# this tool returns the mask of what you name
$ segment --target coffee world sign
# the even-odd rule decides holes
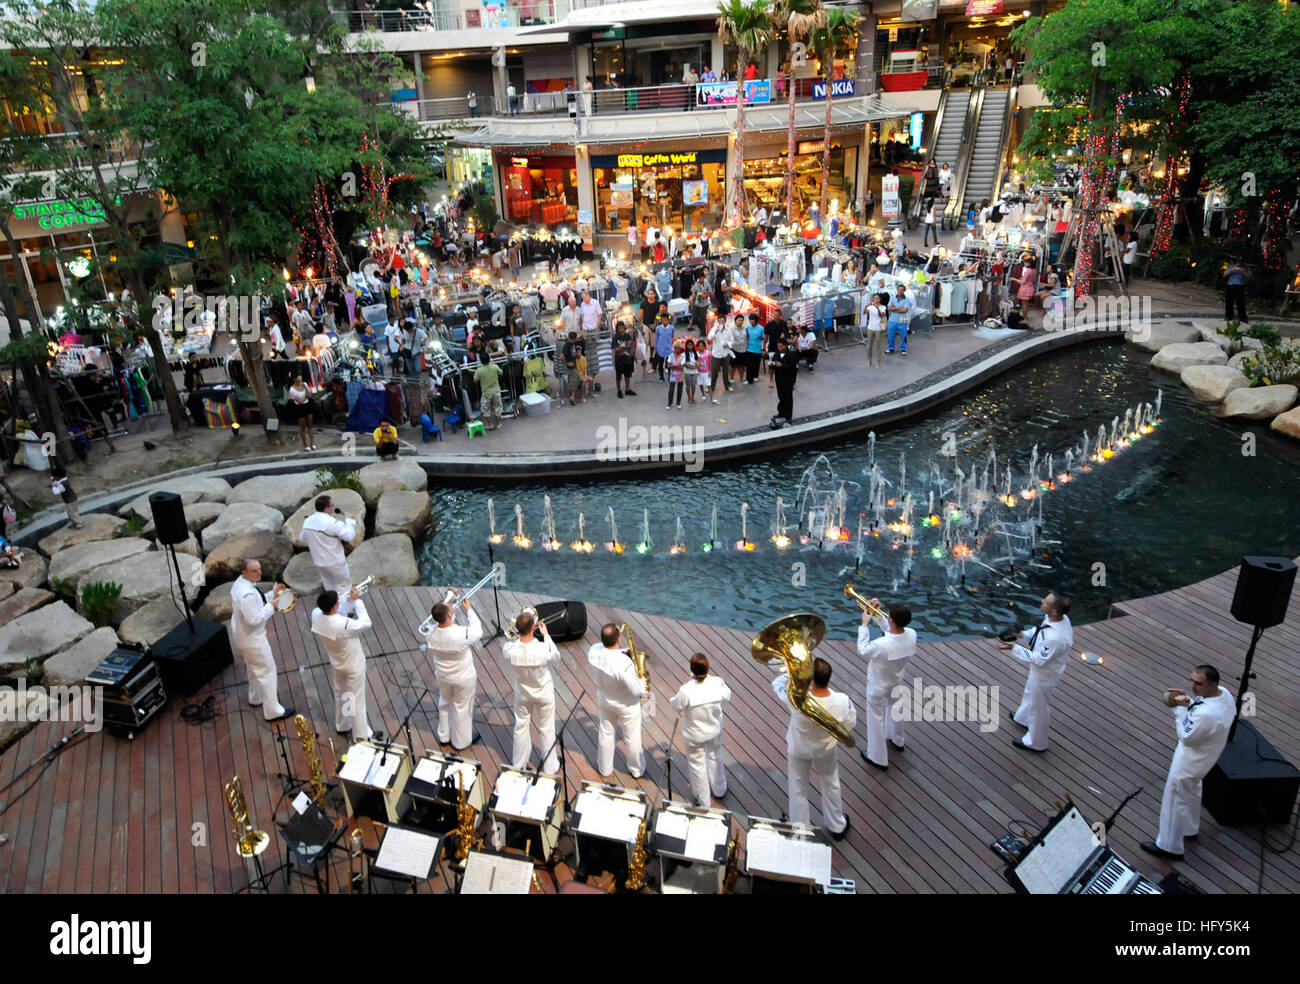
[[[13,215],[15,219],[35,219],[42,230],[54,230],[75,228],[107,222],[103,209],[95,199],[86,198],[79,200],[65,200],[21,205],[15,206]],[[119,195],[114,202],[115,207],[121,205],[122,200]]]

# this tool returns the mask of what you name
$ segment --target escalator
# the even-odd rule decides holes
[[[946,89],[941,97],[930,139],[925,149],[924,162],[934,160],[939,167],[945,162],[953,163],[957,161],[962,149],[962,140],[969,104],[974,90],[966,89]],[[921,218],[922,200],[921,188],[917,187],[913,192],[908,211],[910,228]]]
[[[951,195],[944,217],[949,226],[957,225],[965,215],[967,205],[984,199],[995,200],[1000,189],[1003,172],[1002,165],[1011,116],[1011,94],[1009,89],[987,87],[974,91],[971,98],[971,108],[967,115],[967,125],[962,136],[962,152],[953,178]]]

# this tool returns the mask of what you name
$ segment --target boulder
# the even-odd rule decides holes
[[[1295,385],[1283,384],[1276,385],[1236,389],[1228,393],[1220,410],[1220,415],[1226,417],[1242,417],[1252,419],[1274,418],[1287,410],[1296,402],[1298,390]]]
[[[82,543],[110,539],[123,535],[126,527],[126,520],[105,513],[90,513],[82,516],[83,528],[75,529],[68,524],[38,541],[38,549],[48,557],[61,550]]]
[[[1153,358],[1151,366],[1177,374],[1187,367],[1201,365],[1214,365],[1221,366],[1226,363],[1227,357],[1223,350],[1213,343],[1205,342],[1174,343],[1162,347]]]
[[[391,490],[383,493],[378,500],[374,529],[377,536],[388,534],[403,534],[413,539],[418,539],[430,525],[431,517],[430,499],[426,492],[412,492]]]
[[[246,480],[233,488],[227,500],[231,504],[246,502],[258,503],[271,506],[285,515],[291,514],[308,499],[316,497],[314,472],[301,474],[261,476]]]
[[[45,676],[41,684],[46,687],[75,685],[81,683],[119,646],[119,637],[112,628],[104,627],[95,630],[74,644],[51,657],[44,664]]]
[[[375,576],[375,586],[411,586],[419,583],[419,572],[416,564],[413,546],[409,537],[401,534],[387,534],[369,539],[354,551],[348,561],[354,585],[369,576]]]
[[[170,556],[160,551],[148,551],[97,569],[79,582],[78,597],[81,585],[93,581],[110,581],[123,585],[123,590],[115,606],[115,619],[124,619],[149,602],[164,597],[170,599],[173,591],[177,591],[176,578]],[[185,554],[177,554],[181,575],[181,584],[188,599],[193,602],[206,582],[202,561]]]
[[[313,599],[322,589],[322,583],[319,572],[312,561],[309,553],[301,552],[295,555],[285,568],[282,575],[282,582],[304,600]]]
[[[0,567],[0,584],[8,584],[17,589],[28,587],[38,587],[44,584],[47,578],[48,561],[35,551],[23,547],[21,567],[14,569]]]
[[[427,490],[428,480],[427,475],[421,467],[413,461],[400,458],[396,460],[372,463],[361,468],[358,474],[365,492],[364,496],[367,506],[374,507],[383,493],[390,490],[423,491]]]
[[[56,601],[29,612],[0,627],[0,667],[19,668],[30,659],[40,661],[70,646],[95,630],[92,623],[79,615],[63,601]]]
[[[215,502],[195,502],[184,507],[188,529],[192,532],[198,533],[217,519],[226,507],[223,503]],[[143,528],[141,535],[151,538],[156,538],[156,529],[152,519]]]
[[[1300,407],[1296,407],[1275,417],[1270,426],[1274,430],[1300,440]],[[0,609],[3,609],[3,603],[0,603]]]
[[[1255,357],[1255,353],[1248,351],[1244,351],[1231,356],[1227,361],[1226,365],[1230,368],[1242,371],[1243,364],[1246,359]]]
[[[16,584],[6,581],[4,582],[0,582],[0,599],[5,599],[16,592],[18,589]]]
[[[110,540],[92,541],[71,546],[54,554],[50,561],[48,577],[51,587],[62,593],[70,593],[74,584],[90,573],[135,555],[151,550],[153,545],[150,541],[142,538],[127,537]],[[90,578],[90,580],[112,580],[105,578]]]
[[[118,633],[122,641],[130,643],[142,643],[153,645],[184,620],[184,616],[170,597],[156,599],[146,604],[136,610],[122,622],[118,629]]]
[[[0,625],[7,624],[22,615],[54,600],[56,596],[53,592],[39,588],[22,588],[0,602]]]
[[[1125,336],[1127,341],[1144,350],[1154,353],[1171,344],[1178,343],[1192,343],[1200,340],[1200,334],[1194,326],[1178,322],[1159,322],[1127,330]]]
[[[1241,372],[1225,365],[1207,365],[1203,366],[1190,366],[1182,371],[1181,380],[1191,391],[1196,398],[1211,403],[1221,403],[1228,393],[1235,389],[1249,386],[1249,381]]]
[[[204,558],[204,553],[198,539],[192,532],[184,543],[174,544],[175,548],[178,553],[184,553],[200,559]],[[165,551],[166,547],[161,544],[157,544],[157,549]]]
[[[335,507],[341,509],[345,514],[358,518],[358,523],[355,538],[351,545],[345,544],[345,552],[349,552],[364,541],[366,504],[359,493],[349,489],[332,489],[327,492],[333,499]],[[298,538],[302,524],[309,515],[315,511],[314,495],[296,510],[285,523],[281,531],[283,535],[290,539],[295,549],[302,550],[307,546]]]
[[[224,623],[229,621],[232,612],[231,593],[233,581],[219,584],[210,589],[207,596],[196,612],[196,617],[209,621]],[[274,588],[274,584],[270,582],[258,582],[258,588],[269,598]]]
[[[268,505],[251,502],[241,502],[227,506],[219,518],[202,531],[202,542],[209,555],[225,541],[248,533],[260,531],[279,533],[284,523],[284,514]]]
[[[175,492],[181,496],[182,502],[186,505],[201,502],[211,502],[222,503],[226,502],[231,490],[229,483],[222,479],[191,476],[166,480],[155,486],[145,493],[137,497],[118,510],[119,516],[126,517],[135,515],[145,522],[152,520],[152,512],[149,505],[149,496],[158,491]]]
[[[263,530],[238,536],[225,541],[208,555],[204,564],[209,583],[231,581],[241,574],[245,558],[259,558],[267,575],[282,571],[294,555],[293,547],[288,538],[280,534]]]

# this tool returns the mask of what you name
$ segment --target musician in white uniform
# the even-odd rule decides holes
[[[838,840],[844,837],[850,825],[849,819],[843,812],[837,757],[838,739],[791,705],[786,693],[787,674],[782,674],[773,681],[773,690],[791,714],[787,734],[789,822],[810,826],[809,793],[812,769],[817,771],[822,793],[822,814],[832,838]],[[856,723],[856,710],[848,695],[829,689],[832,668],[825,659],[815,658],[813,678],[809,692],[846,730],[851,731]]]
[[[230,623],[231,642],[244,660],[248,676],[249,702],[254,707],[261,706],[266,720],[275,721],[290,717],[295,708],[285,708],[278,700],[278,673],[266,633],[266,624],[276,610],[256,586],[261,576],[261,562],[254,558],[245,559],[241,574],[231,586],[232,613]],[[276,583],[272,598],[284,591],[284,585]]]
[[[711,795],[720,799],[727,795],[727,783],[723,750],[722,732],[724,721],[724,705],[731,700],[731,691],[721,678],[709,673],[710,665],[707,656],[696,652],[689,661],[692,679],[684,684],[670,700],[670,705],[681,714],[692,793],[697,806],[706,807],[711,806]]]
[[[1043,622],[1032,631],[1023,632],[1018,643],[998,642],[998,648],[1011,651],[1016,658],[1030,665],[1021,704],[1010,716],[1013,721],[1028,729],[1024,739],[1012,739],[1015,747],[1036,752],[1045,752],[1048,747],[1051,695],[1065,671],[1073,641],[1072,626],[1067,614],[1070,607],[1070,598],[1053,591],[1043,598],[1040,607],[1044,614]]]
[[[356,518],[349,517],[339,520],[332,515],[334,509],[332,499],[327,495],[321,495],[315,501],[315,511],[303,523],[299,537],[308,548],[314,564],[321,574],[323,590],[336,592],[340,599],[349,599],[352,585],[351,575],[345,552],[344,543],[351,544],[356,536]]]
[[[339,597],[334,591],[324,591],[318,596],[317,605],[311,616],[311,631],[318,636],[330,659],[336,703],[335,728],[339,735],[351,730],[353,741],[370,738],[378,740],[383,738],[382,732],[370,730],[367,717],[366,682],[366,655],[358,636],[373,627],[357,589],[353,586],[350,599],[355,607],[356,616],[345,616],[339,612]]]
[[[608,778],[612,773],[617,729],[621,730],[625,741],[628,772],[634,778],[640,778],[644,772],[644,755],[642,745],[642,702],[647,692],[646,681],[638,676],[631,658],[620,647],[620,627],[610,622],[601,628],[601,641],[590,646],[588,657],[596,689],[596,703],[598,714],[598,740],[597,771],[602,778]]]
[[[538,733],[539,751],[547,756],[541,766],[543,773],[554,774],[558,771],[558,755],[555,745],[555,699],[550,667],[561,662],[561,653],[545,631],[545,624],[537,622],[531,613],[522,613],[516,618],[515,625],[520,634],[518,639],[506,643],[503,648],[513,676],[515,721],[511,765],[517,769],[526,768],[530,750],[530,725],[535,721]]]
[[[470,647],[482,639],[484,628],[467,598],[461,603],[467,615],[467,626],[454,624],[454,606],[440,601],[432,606],[431,615],[438,625],[428,636],[427,649],[434,654],[434,666],[438,689],[438,715],[437,738],[441,744],[451,743],[457,751],[465,751],[478,737],[472,726],[472,711],[476,688],[477,675]]]
[[[1141,843],[1142,850],[1172,860],[1182,860],[1185,839],[1198,836],[1203,778],[1213,768],[1225,747],[1235,714],[1234,699],[1227,689],[1219,686],[1219,675],[1215,667],[1201,664],[1191,673],[1192,695],[1176,689],[1170,692],[1177,742],[1164,790],[1159,821],[1159,832],[1155,841]]]
[[[858,651],[867,661],[866,701],[867,705],[867,748],[861,751],[862,759],[881,770],[888,769],[887,739],[900,753],[904,746],[904,723],[892,712],[891,697],[896,687],[902,685],[908,662],[916,648],[916,632],[909,627],[911,619],[910,609],[900,604],[891,605],[887,616],[881,615],[876,622],[883,635],[874,641],[870,640],[870,615],[865,611],[858,632]],[[871,602],[879,608],[878,599]]]

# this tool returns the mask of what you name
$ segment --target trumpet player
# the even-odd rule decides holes
[[[345,616],[339,612],[339,596],[332,590],[323,591],[317,598],[317,606],[311,617],[311,631],[318,636],[331,661],[336,707],[336,732],[341,735],[351,730],[353,742],[364,739],[382,740],[382,732],[370,730],[367,717],[366,670],[366,655],[358,636],[373,627],[357,587],[352,587],[349,595],[356,615]]]
[[[307,546],[314,564],[320,573],[324,590],[335,592],[340,599],[349,599],[352,580],[344,545],[354,542],[356,531],[356,519],[351,517],[334,518],[342,512],[335,509],[330,495],[321,494],[315,501],[315,511],[304,521],[300,531],[300,538]]]
[[[689,663],[692,679],[684,684],[670,700],[670,705],[682,715],[684,736],[692,793],[697,806],[706,807],[711,805],[711,795],[720,799],[727,795],[727,782],[723,752],[722,732],[724,721],[724,705],[731,700],[731,691],[720,677],[711,674],[708,656],[695,652]]]
[[[427,649],[434,654],[434,666],[438,689],[438,714],[437,737],[441,744],[451,743],[457,751],[464,751],[479,737],[472,728],[472,714],[477,675],[470,647],[483,638],[483,628],[467,597],[461,602],[468,622],[464,627],[454,623],[454,605],[443,601],[433,604],[430,614],[438,626],[428,636]]]
[[[837,738],[790,704],[786,691],[788,674],[782,674],[773,681],[773,690],[791,714],[787,734],[789,821],[810,826],[810,812],[808,798],[812,770],[817,771],[822,793],[822,813],[831,837],[840,841],[846,834],[851,823],[843,810],[838,768]],[[840,722],[846,731],[851,731],[856,723],[856,710],[848,695],[829,689],[832,667],[825,659],[814,658],[812,683],[808,693],[819,701],[826,711]]]
[[[897,715],[890,713],[890,699],[896,687],[902,684],[908,661],[916,649],[916,632],[910,628],[911,612],[905,605],[890,605],[888,615],[880,614],[876,623],[882,634],[874,642],[870,638],[871,613],[865,609],[858,632],[858,653],[867,659],[867,748],[861,751],[862,759],[881,770],[888,769],[887,741],[901,752],[904,746],[904,725]],[[877,612],[883,611],[878,600],[873,598],[871,602]]]
[[[1051,592],[1043,598],[1040,606],[1045,618],[1033,631],[1024,631],[1017,642],[1001,641],[996,644],[999,649],[1011,651],[1016,658],[1030,665],[1020,706],[1010,716],[1012,721],[1028,729],[1023,739],[1013,739],[1013,747],[1041,753],[1048,749],[1051,695],[1064,673],[1073,641],[1072,626],[1068,616],[1071,600],[1059,592]]]
[[[231,587],[232,612],[230,623],[231,641],[245,662],[248,679],[250,705],[262,708],[266,721],[277,721],[293,716],[295,708],[282,706],[278,699],[278,672],[266,633],[267,623],[276,609],[257,587],[262,574],[260,561],[255,558],[246,558],[241,573]],[[273,590],[273,598],[281,594],[286,588],[277,582]]]
[[[617,728],[623,733],[629,774],[637,780],[644,774],[644,756],[642,744],[642,701],[647,695],[646,681],[637,675],[632,659],[620,646],[620,625],[609,623],[601,628],[601,641],[590,646],[588,654],[597,694],[598,730],[597,771],[603,779],[612,775]]]
[[[539,621],[531,611],[526,610],[516,617],[514,625],[520,637],[506,643],[503,650],[513,676],[515,722],[511,766],[523,770],[528,762],[530,747],[530,727],[535,721],[539,740],[538,749],[546,757],[540,768],[543,773],[555,774],[558,769],[558,755],[555,748],[555,699],[550,667],[561,662],[561,653],[545,630],[545,623]]]

